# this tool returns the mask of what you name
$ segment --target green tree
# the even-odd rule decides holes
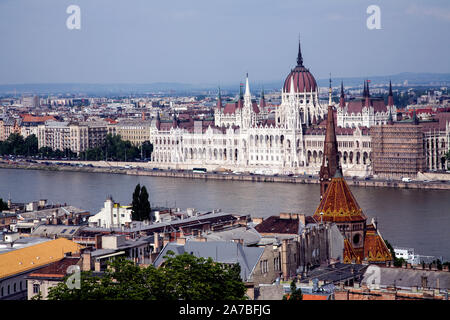
[[[142,147],[142,152],[143,158],[149,159],[150,158],[153,151],[153,144],[152,144],[148,141],[144,141],[142,144],[141,149]]]
[[[301,288],[297,288],[295,280],[292,280],[290,286],[290,294],[287,294],[283,296],[283,300],[290,300],[294,301],[303,300],[303,296]]]
[[[2,198],[0,198],[0,212],[2,212],[4,210],[10,209],[8,207],[8,204],[5,202],[4,202]]]
[[[10,146],[10,152],[15,155],[23,155],[24,153],[24,141],[23,136],[17,133],[13,133],[11,134],[10,134],[6,141]]]
[[[33,156],[37,154],[38,152],[38,141],[37,137],[33,134],[32,134],[25,138],[24,143],[24,155],[29,156]]]
[[[132,198],[132,220],[135,221],[140,221],[140,193],[141,191],[140,184],[137,184],[133,193]]]
[[[142,221],[150,219],[151,208],[150,206],[149,199],[149,195],[145,186],[143,186],[140,193],[139,198],[139,221]]]
[[[56,286],[49,290],[48,299],[53,300],[189,300],[240,300],[245,299],[246,288],[240,277],[240,266],[215,262],[211,259],[198,258],[187,253],[176,256],[169,252],[166,260],[160,268],[156,268],[152,265],[145,267],[140,267],[122,257],[112,260],[103,274],[94,276],[91,272],[81,272],[80,288],[69,289],[65,283],[65,279]]]

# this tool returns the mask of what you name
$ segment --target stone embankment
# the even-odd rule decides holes
[[[53,162],[45,162],[36,163],[22,162],[0,161],[0,168],[41,170],[54,171],[86,172],[97,173],[123,174],[145,176],[167,177],[176,178],[214,180],[244,181],[257,182],[291,183],[298,184],[318,184],[318,176],[305,175],[289,176],[278,175],[234,174],[230,172],[219,172],[195,173],[191,171],[183,170],[153,170],[147,167],[136,168],[141,164],[132,162],[133,168],[128,168],[131,164],[113,167],[99,167],[92,164],[96,162],[86,162],[88,165],[60,165]],[[450,181],[416,181],[406,182],[395,180],[356,179],[346,178],[347,182],[350,186],[363,187],[382,187],[393,188],[416,189],[450,190]]]

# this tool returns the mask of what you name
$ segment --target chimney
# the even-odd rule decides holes
[[[422,276],[421,278],[422,288],[424,289],[428,287],[427,281],[427,277],[426,276]]]
[[[95,237],[95,248],[97,249],[101,249],[102,247],[102,235],[100,234],[96,234]]]
[[[159,252],[160,243],[159,240],[159,234],[160,233],[156,232],[154,234],[154,248],[155,252]]]
[[[253,217],[252,220],[253,223],[258,224],[263,222],[263,218],[259,217]]]
[[[280,219],[289,219],[291,218],[291,214],[290,213],[286,213],[282,212],[284,213],[280,213]]]
[[[82,271],[90,271],[92,267],[91,252],[89,251],[87,251],[82,253]]]
[[[281,256],[281,261],[282,273],[284,280],[288,280],[289,276],[288,271],[289,273],[288,251],[287,253],[288,247],[288,241],[287,239],[283,239],[282,242],[281,251],[282,249]]]

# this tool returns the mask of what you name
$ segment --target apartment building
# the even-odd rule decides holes
[[[44,147],[49,147],[55,150],[62,150],[69,149],[73,152],[77,153],[86,151],[88,149],[102,146],[106,139],[107,131],[106,123],[100,122],[86,122],[74,123],[64,122],[48,121],[43,125],[39,125],[37,130],[38,136],[38,144],[39,148]]]
[[[108,125],[108,133],[115,135],[121,135],[122,140],[129,141],[135,146],[139,146],[146,141],[150,141],[150,131],[151,121],[145,120],[126,120],[120,122],[116,124],[112,124]]]

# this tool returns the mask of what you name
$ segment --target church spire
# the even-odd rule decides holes
[[[161,121],[159,112],[157,114],[156,123],[156,127],[158,130],[162,130],[160,129],[161,127]]]
[[[297,65],[298,66],[303,66],[303,60],[301,50],[300,36],[299,38],[298,50]]]
[[[338,146],[336,137],[334,115],[333,107],[329,104],[328,109],[326,130],[326,134],[324,144],[323,160],[322,165],[319,172],[320,180],[320,191],[321,199],[325,192],[332,178],[337,174],[342,176],[342,171],[339,164]]]
[[[394,106],[394,102],[393,98],[392,87],[391,81],[390,80],[389,87],[388,103],[388,106]]]
[[[177,128],[178,126],[178,122],[175,112],[173,115],[172,122],[172,126],[173,128]]]
[[[366,85],[365,102],[365,106],[369,107],[370,105],[370,97],[369,84],[370,80],[366,80]]]
[[[221,94],[220,85],[218,88],[218,96],[217,105],[217,109],[220,111],[222,107]]]
[[[341,107],[345,107],[345,97],[344,90],[343,81],[341,81],[341,90],[340,101],[340,105]]]
[[[264,92],[264,88],[262,88],[261,93],[261,95],[259,107],[260,111],[262,112],[266,105],[265,102]]]
[[[331,78],[331,74],[330,72],[329,85],[329,105],[333,104],[332,103],[332,85],[331,87],[332,82]]]

